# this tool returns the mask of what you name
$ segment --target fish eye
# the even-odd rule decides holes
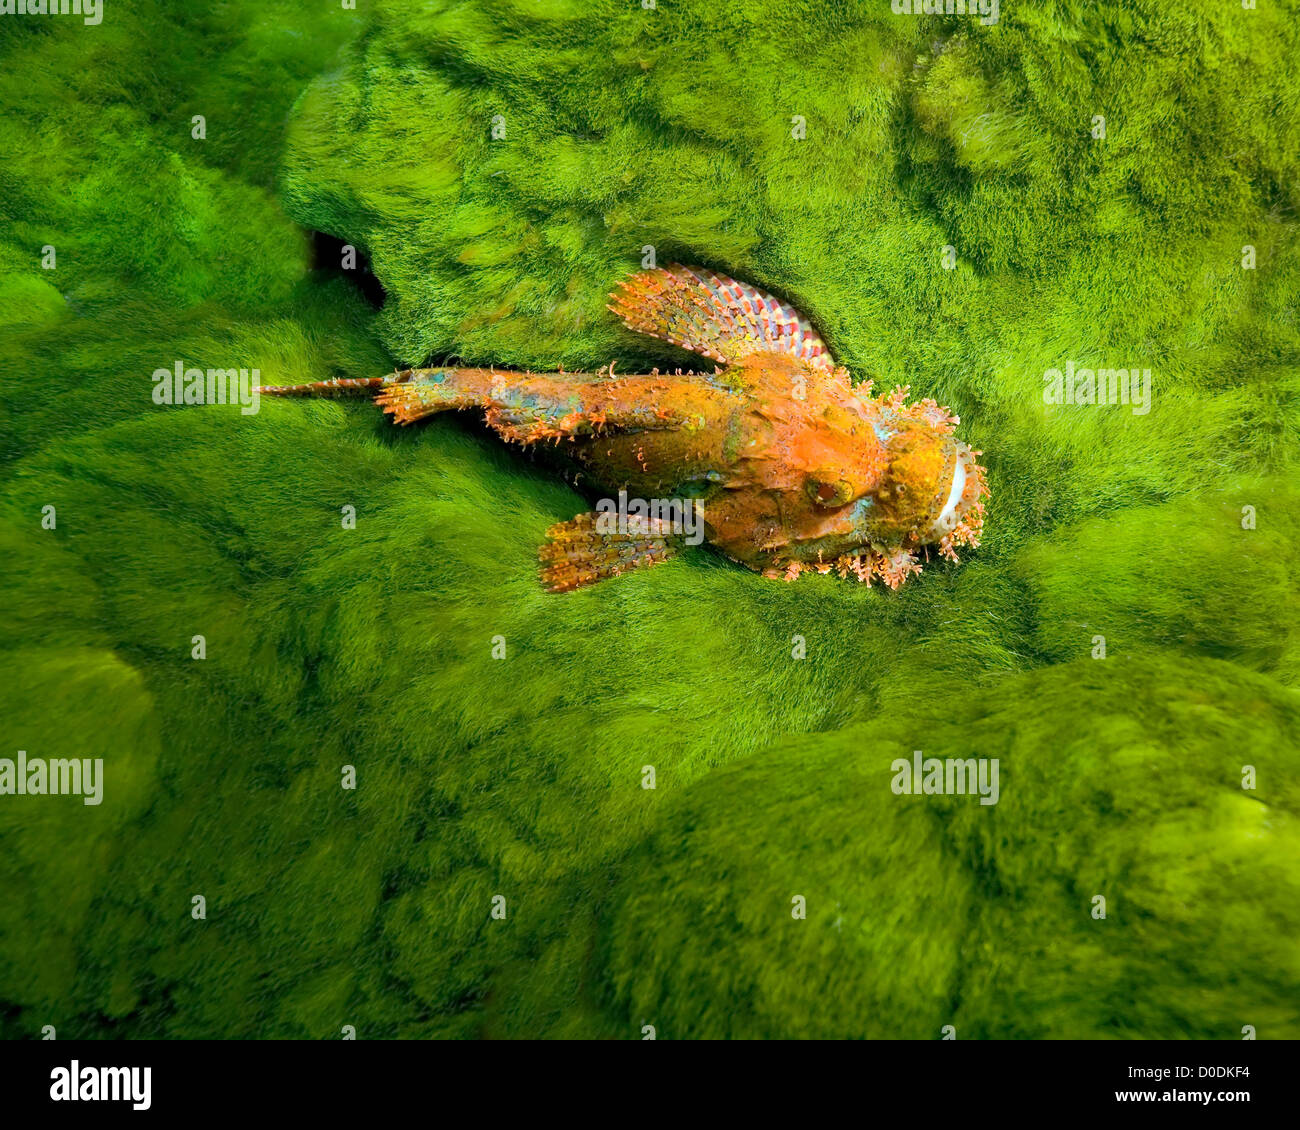
[[[811,500],[818,505],[828,508],[842,507],[852,500],[855,494],[852,484],[842,479],[835,480],[811,478],[806,482],[806,490]]]

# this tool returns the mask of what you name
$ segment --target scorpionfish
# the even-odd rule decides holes
[[[706,270],[675,265],[641,272],[619,284],[609,307],[632,330],[663,340],[716,362],[713,371],[614,375],[614,365],[596,374],[532,374],[477,368],[408,369],[380,378],[352,378],[259,389],[269,394],[332,394],[359,389],[377,390],[376,402],[400,425],[448,410],[480,410],[488,426],[508,442],[560,446],[593,489],[643,499],[689,499],[701,510],[704,538],[728,557],[768,576],[793,580],[805,569],[898,586],[921,569],[920,556],[932,549],[956,562],[956,547],[978,545],[988,488],[978,453],[952,435],[959,419],[930,398],[909,404],[907,386],[873,398],[870,381],[854,384],[801,313],[756,287]],[[541,582],[552,592],[568,591],[668,558],[682,542],[679,529],[663,516],[638,517],[613,530],[590,512],[552,527],[539,553]]]

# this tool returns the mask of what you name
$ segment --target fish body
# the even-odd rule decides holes
[[[783,303],[755,287],[698,269],[677,266],[640,273],[622,284],[610,307],[629,327],[689,349],[717,363],[712,371],[616,375],[613,366],[599,374],[524,374],[473,368],[405,370],[383,378],[262,389],[271,393],[311,393],[363,387],[377,390],[377,403],[400,424],[448,410],[480,410],[487,424],[508,442],[555,445],[581,471],[580,482],[598,492],[647,500],[688,500],[702,512],[704,538],[731,559],[769,575],[792,579],[808,568],[898,585],[920,569],[918,555],[930,546],[956,560],[955,547],[978,545],[987,486],[977,453],[953,437],[957,419],[930,399],[908,404],[906,387],[873,398],[869,381],[855,386],[804,318]],[[667,519],[652,516],[616,530],[592,513],[552,527],[540,552],[542,581],[553,591],[565,591],[668,558],[681,534]]]

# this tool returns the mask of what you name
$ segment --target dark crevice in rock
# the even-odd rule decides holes
[[[359,248],[331,235],[318,231],[312,233],[312,266],[314,270],[346,278],[363,296],[372,307],[379,309],[384,306],[387,296],[383,285],[373,273],[368,256]]]

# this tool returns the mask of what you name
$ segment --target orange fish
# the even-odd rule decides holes
[[[854,386],[810,325],[796,310],[755,287],[702,269],[676,266],[642,272],[623,282],[609,307],[628,327],[697,353],[723,366],[710,373],[615,375],[613,365],[598,374],[532,374],[468,368],[409,369],[384,378],[339,380],[259,389],[270,394],[325,394],[352,389],[379,389],[376,402],[401,425],[452,409],[479,409],[490,427],[509,442],[558,445],[594,490],[619,497],[618,515],[609,496],[592,512],[552,527],[539,553],[542,581],[551,592],[572,590],[670,557],[694,523],[717,550],[765,575],[793,580],[805,569],[880,579],[894,589],[922,567],[917,556],[931,547],[955,561],[957,547],[978,545],[988,489],[978,454],[952,435],[958,419],[930,398],[908,405],[906,387],[872,398],[870,381]]]

